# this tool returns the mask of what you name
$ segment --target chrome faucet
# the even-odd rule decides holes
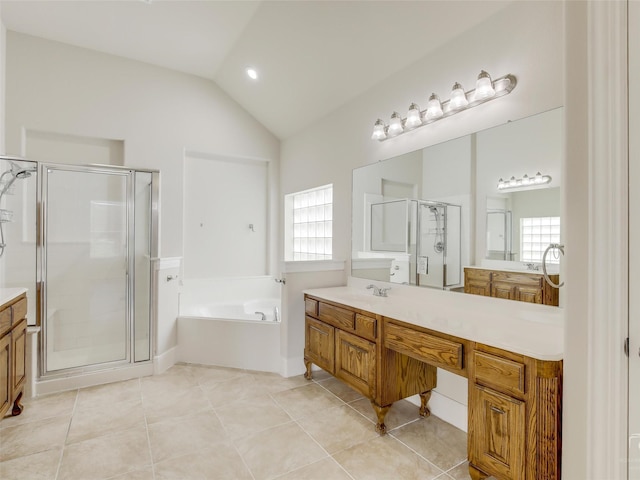
[[[525,265],[527,269],[528,270],[535,271],[539,271],[540,268],[539,265],[538,265],[534,263],[526,263]]]
[[[374,296],[384,297],[387,297],[387,293],[391,288],[392,287],[384,288],[380,288],[373,284],[371,284],[366,287],[368,289],[372,289],[375,291],[373,292]]]

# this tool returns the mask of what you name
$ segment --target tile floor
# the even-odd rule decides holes
[[[78,480],[99,479],[138,480],[193,479],[256,480],[279,479],[358,480],[469,479],[466,463],[466,434],[435,417],[419,418],[417,407],[406,401],[396,402],[387,416],[388,435],[380,437],[375,431],[373,411],[365,398],[324,372],[315,372],[312,383],[301,376],[285,379],[277,375],[214,367],[176,365],[164,374],[26,400],[24,412],[19,417],[7,417],[0,422],[0,478],[4,480]]]

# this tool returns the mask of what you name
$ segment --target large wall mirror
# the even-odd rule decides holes
[[[468,266],[484,266],[518,270],[527,264],[539,264],[546,244],[560,242],[563,135],[563,110],[559,108],[359,168],[353,171],[352,202],[352,277],[439,288],[455,288],[463,283],[463,267]],[[547,184],[535,183],[536,173],[552,177]],[[509,189],[497,189],[500,179],[515,185]]]

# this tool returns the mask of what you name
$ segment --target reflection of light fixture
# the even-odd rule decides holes
[[[406,127],[411,129],[420,126],[422,123],[422,119],[420,109],[415,103],[411,103],[408,112],[405,124]]]
[[[500,191],[518,189],[522,190],[527,189],[533,189],[541,187],[551,182],[552,178],[548,175],[542,175],[539,171],[534,177],[530,177],[526,174],[521,178],[516,179],[513,175],[509,180],[505,181],[501,177],[498,182],[497,189]]]
[[[411,103],[406,119],[402,118],[398,113],[394,112],[387,127],[381,119],[375,122],[372,139],[382,141],[447,117],[510,93],[516,87],[516,79],[513,75],[509,74],[492,81],[490,75],[483,69],[478,76],[475,89],[465,92],[461,85],[456,82],[453,87],[450,99],[440,103],[439,96],[434,93],[429,97],[426,111],[421,111],[416,103]]]
[[[389,136],[395,136],[403,132],[404,129],[402,125],[402,119],[397,112],[393,112],[392,116],[391,114],[390,124],[387,132]]]

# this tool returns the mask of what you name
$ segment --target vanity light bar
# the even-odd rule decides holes
[[[516,179],[513,175],[509,180],[506,181],[501,178],[499,179],[497,187],[498,191],[501,191],[517,189],[533,189],[550,183],[552,179],[550,175],[543,175],[539,172],[534,176],[529,178],[526,174],[521,178]]]
[[[457,82],[453,85],[449,100],[442,102],[434,92],[429,98],[427,110],[421,111],[417,104],[411,102],[406,119],[401,117],[397,112],[393,112],[388,126],[379,118],[374,125],[372,139],[382,141],[387,139],[429,124],[439,120],[508,94],[515,88],[517,82],[515,76],[509,74],[492,81],[488,73],[482,70],[478,76],[476,88],[465,92],[462,86]]]

